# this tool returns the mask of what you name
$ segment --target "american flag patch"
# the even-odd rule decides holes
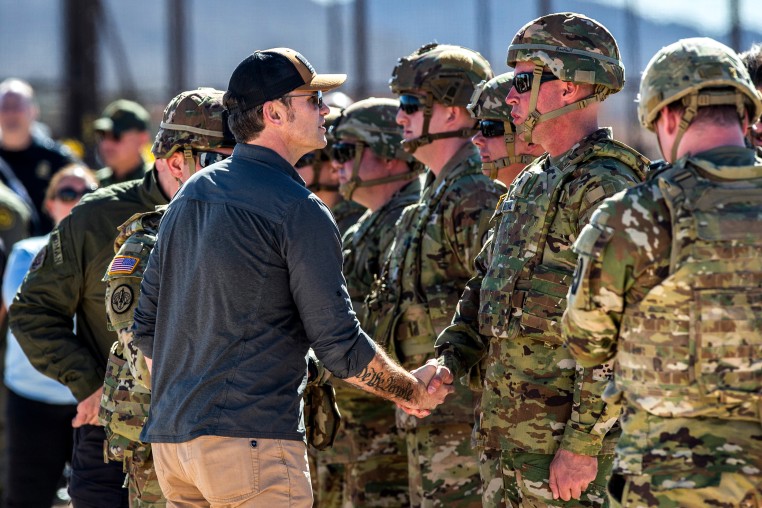
[[[137,267],[139,262],[139,258],[128,256],[116,256],[112,261],[109,267],[108,275],[126,274],[128,275],[133,273]]]

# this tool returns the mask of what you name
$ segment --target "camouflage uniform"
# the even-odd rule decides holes
[[[508,72],[478,84],[468,106],[471,116],[479,120],[491,120],[502,121],[504,129],[504,139],[507,156],[482,163],[482,170],[492,179],[497,179],[502,168],[509,168],[515,164],[527,165],[536,158],[532,155],[516,152],[516,128],[512,121],[511,113],[512,107],[506,104],[505,100],[513,85],[513,72]],[[472,440],[479,458],[479,468],[483,489],[483,505],[505,507],[503,501],[505,497],[502,466],[500,460],[500,449],[486,447],[480,431],[481,409],[475,419]],[[483,379],[488,360],[484,358],[480,363],[478,380]],[[481,391],[482,386],[478,383],[472,383],[472,390]],[[509,497],[517,498],[519,493],[515,492]],[[500,180],[507,184],[511,183],[504,180]]]
[[[492,233],[475,261],[477,276],[469,281],[458,305],[453,322],[437,339],[437,353],[441,364],[448,366],[456,378],[467,374],[474,383],[484,376],[479,437],[487,453],[482,458],[484,474],[500,473],[503,482],[491,476],[486,477],[484,506],[598,506],[605,505],[605,487],[618,434],[616,423],[619,408],[608,406],[600,399],[611,369],[603,364],[586,370],[577,365],[562,344],[560,322],[576,259],[570,245],[603,199],[642,180],[648,161],[632,149],[613,140],[609,129],[600,129],[582,138],[564,154],[552,158],[546,153],[523,170],[499,202],[491,222]],[[598,475],[578,500],[553,500],[549,485],[549,465],[559,448],[579,455],[598,456]],[[537,58],[531,35],[538,26],[555,26],[557,14],[534,21],[520,31],[509,49],[509,63]],[[577,60],[572,56],[550,68],[564,77],[572,73]],[[560,45],[577,49],[572,33],[558,32],[552,34]],[[614,39],[597,23],[598,30],[585,42]],[[600,83],[615,91],[621,88],[623,80],[607,81]],[[486,359],[486,370],[481,374],[476,367]],[[544,58],[556,58],[541,48]],[[574,22],[563,28],[575,32]],[[609,55],[618,59],[618,49]]]
[[[429,172],[418,203],[405,209],[397,224],[397,233],[386,261],[382,276],[376,284],[369,300],[369,321],[375,329],[374,339],[389,350],[406,369],[418,367],[434,355],[433,344],[437,335],[449,322],[449,318],[466,281],[473,276],[472,260],[480,249],[487,230],[491,210],[505,187],[483,176],[478,151],[470,142],[464,142],[461,148],[436,176]],[[459,386],[446,402],[425,419],[420,421],[397,410],[397,423],[407,439],[411,506],[480,506],[480,486],[476,456],[469,443],[476,402],[469,388]],[[424,47],[398,63],[391,84],[394,93],[424,92],[427,106],[436,100],[446,105],[465,107],[476,83],[492,76],[490,65],[476,52],[455,46],[433,44]],[[470,129],[448,133],[428,134],[428,120],[424,120],[422,135],[414,140],[407,140],[402,144],[409,150],[444,137],[467,137],[474,133]],[[427,107],[423,115],[430,115],[431,108]]]
[[[371,98],[356,103],[345,110],[333,128],[333,136],[338,140],[350,136],[356,140],[353,178],[346,184],[342,184],[342,194],[349,199],[358,185],[366,187],[396,181],[407,182],[382,206],[373,211],[368,210],[343,236],[344,272],[353,306],[364,329],[369,332],[367,322],[363,315],[364,300],[370,292],[373,281],[379,276],[384,257],[394,238],[396,222],[405,207],[417,202],[420,192],[420,181],[412,157],[403,151],[401,145],[401,130],[394,120],[399,106],[396,100]],[[395,422],[395,410],[393,405],[339,380],[334,382],[343,424],[332,449],[319,453],[318,458],[321,490],[318,495],[321,506],[398,507],[409,504],[407,454],[404,441],[397,433]],[[377,157],[402,160],[410,165],[411,171],[375,180],[361,180],[360,175],[360,160],[366,145]]]
[[[569,349],[582,366],[615,360],[615,380],[605,394],[607,400],[622,400],[622,436],[617,446],[616,472],[608,486],[612,499],[626,506],[759,506],[762,501],[762,432],[760,425],[762,331],[759,302],[762,297],[762,197],[762,159],[742,146],[725,146],[686,156],[651,174],[644,184],[614,196],[600,207],[573,246],[580,259],[563,321]],[[665,106],[680,99],[685,106],[684,119],[697,113],[690,105],[735,105],[742,117],[759,115],[762,103],[734,51],[710,39],[686,39],[659,50],[643,74],[639,111],[642,124],[650,129]]]
[[[135,347],[132,341],[133,314],[138,300],[143,273],[156,239],[160,219],[164,211],[163,207],[157,211],[134,215],[120,227],[115,244],[116,254],[103,279],[107,284],[105,299],[109,328],[117,332],[118,340],[112,345],[105,378],[99,419],[106,431],[107,440],[104,444],[104,459],[123,462],[129,488],[131,507],[151,507],[166,506],[154,467],[150,444],[141,442],[139,436],[148,415],[151,400],[150,375],[142,352]],[[221,147],[234,145],[233,139],[226,131],[222,101],[223,92],[211,89],[201,89],[182,93],[173,99],[165,109],[164,118],[152,149],[156,158],[167,158],[177,151],[182,151],[190,168],[197,168],[192,150],[211,151]]]

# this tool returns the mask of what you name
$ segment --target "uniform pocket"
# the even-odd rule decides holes
[[[563,344],[563,339],[561,331],[561,318],[566,307],[566,296],[572,277],[569,270],[541,265],[536,268],[524,301],[522,309],[521,324],[523,335],[544,342],[551,347],[557,347]]]

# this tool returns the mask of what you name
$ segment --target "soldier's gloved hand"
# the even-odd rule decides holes
[[[77,408],[77,413],[72,422],[72,427],[77,428],[86,425],[99,425],[98,417],[103,389],[102,385],[99,389],[85,399],[78,403]]]
[[[549,484],[554,499],[562,498],[565,502],[573,498],[580,499],[582,493],[595,478],[597,474],[597,460],[596,456],[581,455],[562,449],[558,449],[553,460],[550,465]]]

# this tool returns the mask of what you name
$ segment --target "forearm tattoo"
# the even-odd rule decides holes
[[[382,372],[377,372],[374,368],[367,366],[356,377],[362,383],[376,390],[388,393],[408,402],[412,400],[414,389],[410,382],[403,378],[393,375],[387,376]]]

